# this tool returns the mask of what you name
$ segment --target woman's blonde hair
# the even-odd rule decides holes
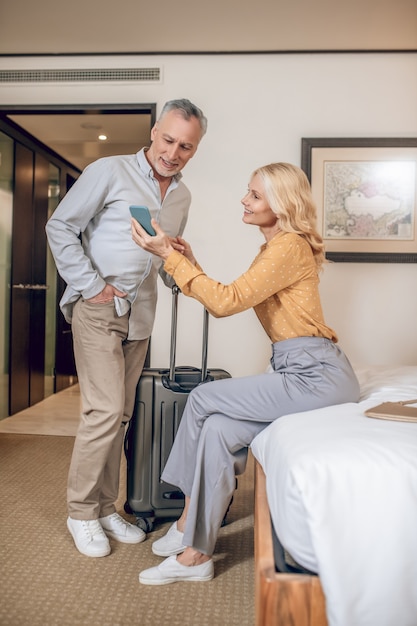
[[[283,232],[292,232],[304,237],[312,249],[318,270],[325,261],[325,252],[322,238],[316,229],[317,210],[312,195],[310,184],[306,175],[300,168],[288,163],[280,162],[270,164],[259,168],[254,171],[253,175],[259,175],[263,180],[266,197],[273,212],[277,215],[279,228]]]

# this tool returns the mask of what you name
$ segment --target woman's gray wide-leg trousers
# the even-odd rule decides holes
[[[235,476],[245,471],[248,448],[255,436],[274,420],[284,415],[346,402],[359,401],[359,384],[348,360],[336,344],[329,340],[315,337],[301,337],[273,343],[271,363],[274,372],[239,378],[230,378],[201,384],[190,393],[170,455],[162,475],[163,480],[179,487],[190,500],[184,536],[184,545],[191,546],[201,552],[209,555],[213,554],[219,529],[235,488]]]

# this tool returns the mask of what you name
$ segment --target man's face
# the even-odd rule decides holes
[[[165,178],[173,176],[183,169],[186,164],[196,152],[202,133],[199,121],[195,117],[185,120],[179,112],[175,110],[171,110],[163,116],[161,120],[154,125],[151,132],[152,145],[146,153],[147,158],[154,170],[157,179],[160,177]]]

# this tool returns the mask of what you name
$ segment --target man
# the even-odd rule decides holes
[[[151,133],[151,146],[133,155],[114,156],[100,159],[89,165],[63,199],[46,225],[48,240],[59,272],[67,284],[60,306],[68,322],[72,324],[75,358],[82,400],[82,413],[75,441],[68,479],[68,527],[77,548],[82,554],[93,557],[107,556],[111,550],[108,537],[126,543],[139,543],[145,539],[145,533],[119,516],[115,510],[115,502],[118,496],[120,465],[126,423],[133,412],[136,386],[142,370],[153,325],[157,295],[157,277],[161,261],[135,244],[131,235],[130,205],[146,205],[165,232],[174,237],[183,234],[192,196],[181,180],[181,170],[194,155],[207,127],[207,121],[201,110],[187,99],[167,101]]]

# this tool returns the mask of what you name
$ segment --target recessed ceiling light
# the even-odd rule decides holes
[[[98,139],[101,141],[105,141],[107,140],[107,136],[103,134],[102,134],[98,136]]]

